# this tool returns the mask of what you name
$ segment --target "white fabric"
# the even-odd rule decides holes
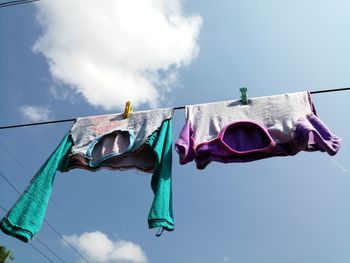
[[[224,126],[234,122],[252,120],[257,122],[266,127],[266,128],[276,143],[286,143],[292,139],[292,131],[299,118],[304,118],[312,112],[308,92],[299,92],[280,95],[252,98],[249,98],[249,105],[242,105],[240,100],[235,100],[186,106],[186,113],[187,121],[189,121],[193,130],[194,147],[199,144],[213,139],[217,136]]]
[[[86,117],[78,118],[71,130],[71,134],[74,144],[72,148],[71,155],[79,154],[85,157],[89,148],[94,141],[98,140],[99,137],[106,135],[114,131],[128,131],[134,135],[132,147],[128,150],[131,152],[135,151],[146,142],[147,138],[154,132],[159,129],[165,119],[171,119],[173,115],[173,108],[167,108],[165,109],[160,109],[132,112],[128,118],[124,119],[122,113],[118,114],[113,114],[98,116]]]

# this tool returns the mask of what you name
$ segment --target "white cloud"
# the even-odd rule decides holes
[[[20,107],[20,111],[25,118],[28,119],[33,122],[46,121],[49,119],[50,111],[48,108],[40,106],[36,106],[24,105]]]
[[[96,263],[111,263],[124,262],[139,263],[143,263],[147,262],[147,258],[140,246],[130,241],[119,240],[115,241],[109,239],[106,234],[99,231],[93,232],[86,232],[79,236],[75,235],[65,236],[64,237],[68,242],[74,246],[90,261]]]
[[[126,100],[131,100],[135,106],[141,103],[156,105],[176,80],[176,72],[180,67],[188,65],[197,56],[199,48],[197,42],[202,20],[200,15],[184,16],[181,6],[181,0],[75,0],[51,0],[38,3],[38,10],[37,19],[43,30],[43,34],[34,45],[34,51],[42,53],[49,63],[49,69],[57,84],[69,85],[77,94],[81,94],[90,104],[108,109],[123,108]]]

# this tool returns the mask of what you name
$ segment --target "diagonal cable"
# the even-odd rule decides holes
[[[60,237],[72,250],[82,258],[85,262],[90,263],[81,253],[70,244],[56,228],[45,219],[44,218],[44,222]],[[10,185],[12,189],[18,193],[20,196],[21,194],[17,189],[8,179],[2,172],[0,172],[0,176]]]
[[[55,252],[51,249],[43,242],[36,236],[35,239],[36,240],[43,246],[48,250],[60,260],[61,262],[66,263],[66,261]]]
[[[49,261],[53,263],[54,263],[46,254],[41,251],[35,246],[33,244],[29,243],[30,246],[31,244],[31,247],[44,257]],[[44,244],[39,238],[36,238],[36,240],[37,240],[42,244],[52,253],[57,256],[57,254],[55,253],[45,245]],[[0,209],[4,211],[6,214],[7,210],[7,208],[6,210],[0,203]],[[61,261],[65,262],[64,260]],[[61,259],[59,256],[58,257]]]
[[[0,203],[0,209],[2,210],[6,213],[7,213],[7,209],[5,209]]]
[[[11,182],[12,181],[9,181],[7,177],[1,172],[0,171],[0,176],[10,185],[12,189],[18,193],[20,196],[21,194],[17,189]]]
[[[0,8],[1,8],[17,5],[29,3],[35,2],[40,0],[19,0],[17,1],[11,1],[0,3]]]
[[[58,232],[56,228],[54,228],[45,218],[44,221],[59,237],[60,237],[66,244],[82,258],[85,262],[90,263],[84,256],[67,241],[63,235]]]
[[[5,144],[0,141],[0,145],[12,158],[17,164],[24,172],[26,174],[29,176],[31,176],[31,175],[25,167],[16,157],[12,152]],[[72,225],[81,233],[85,232],[68,216],[68,215],[62,207],[56,202],[54,198],[51,198],[52,201],[58,210],[62,211],[61,212]],[[88,239],[91,243],[92,245],[96,247],[96,243],[88,237]]]
[[[28,243],[31,247],[44,257],[50,262],[52,263],[56,263],[54,262],[45,254],[37,248],[37,247],[30,243]]]
[[[31,175],[25,167],[16,157],[12,152],[5,144],[0,141],[0,145],[12,158],[23,171],[26,175],[31,176]],[[80,233],[81,233],[85,232],[71,219],[63,208],[63,207],[58,204],[58,202],[56,202],[54,198],[51,198],[51,200],[56,207],[66,218]],[[92,245],[96,247],[96,243],[92,240],[89,237],[88,239]]]
[[[32,176],[25,167],[17,158],[12,152],[5,144],[0,141],[0,145],[12,158],[23,171],[24,173],[30,177],[31,176]],[[51,200],[56,207],[66,218],[80,233],[84,232],[69,216],[66,211],[62,208],[54,198],[51,198]]]

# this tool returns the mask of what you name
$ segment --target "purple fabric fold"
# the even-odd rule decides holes
[[[249,120],[243,120],[227,124],[214,139],[194,145],[193,135],[195,137],[195,131],[193,130],[189,121],[186,122],[174,147],[179,154],[180,164],[185,164],[193,160],[195,160],[198,169],[204,169],[210,162],[215,161],[224,163],[241,162],[247,162],[277,156],[291,156],[296,154],[301,151],[319,151],[326,152],[330,155],[335,155],[339,149],[341,143],[341,139],[333,134],[325,124],[314,114],[312,112],[304,118],[300,118],[295,125],[290,141],[282,143],[277,143],[267,128],[255,121]]]
[[[294,136],[296,145],[300,150],[307,151],[319,151],[326,152],[332,156],[336,154],[340,148],[341,140],[340,138],[332,134],[328,127],[314,114],[310,114],[306,119],[300,120],[295,130]]]
[[[194,160],[195,156],[194,143],[192,138],[193,130],[191,127],[191,122],[187,121],[182,129],[180,133],[179,139],[177,141],[175,145],[175,149],[179,154],[179,161],[181,165],[185,164]]]

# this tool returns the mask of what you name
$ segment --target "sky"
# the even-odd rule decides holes
[[[126,100],[131,100],[134,111],[235,99],[239,99],[239,88],[247,86],[249,98],[309,90],[350,87],[350,2],[343,0],[245,1],[241,0],[195,1],[182,0],[94,1],[42,0],[36,3],[9,7],[0,9],[0,126],[121,112]],[[97,173],[80,170],[57,174],[46,218],[73,247],[92,262],[209,263],[295,263],[346,263],[350,261],[350,133],[349,112],[350,91],[312,95],[319,118],[343,141],[340,150],[333,158],[322,152],[302,153],[292,157],[277,157],[241,164],[211,163],[205,170],[197,170],[194,163],[179,165],[177,152],[173,152],[173,201],[176,230],[155,238],[156,230],[148,230],[147,217],[152,200],[149,174],[101,170]],[[36,172],[56,147],[73,123],[61,123],[12,129],[0,130],[0,171],[22,192]],[[44,223],[37,237],[66,262],[82,262],[78,255]],[[17,262],[50,262],[29,245],[0,232],[0,244],[12,250]],[[0,205],[9,210],[19,195],[0,177]],[[177,110],[173,119],[173,138],[175,142],[185,121],[184,110]],[[62,262],[35,238],[30,242],[54,262]],[[0,217],[6,213],[0,209]]]

